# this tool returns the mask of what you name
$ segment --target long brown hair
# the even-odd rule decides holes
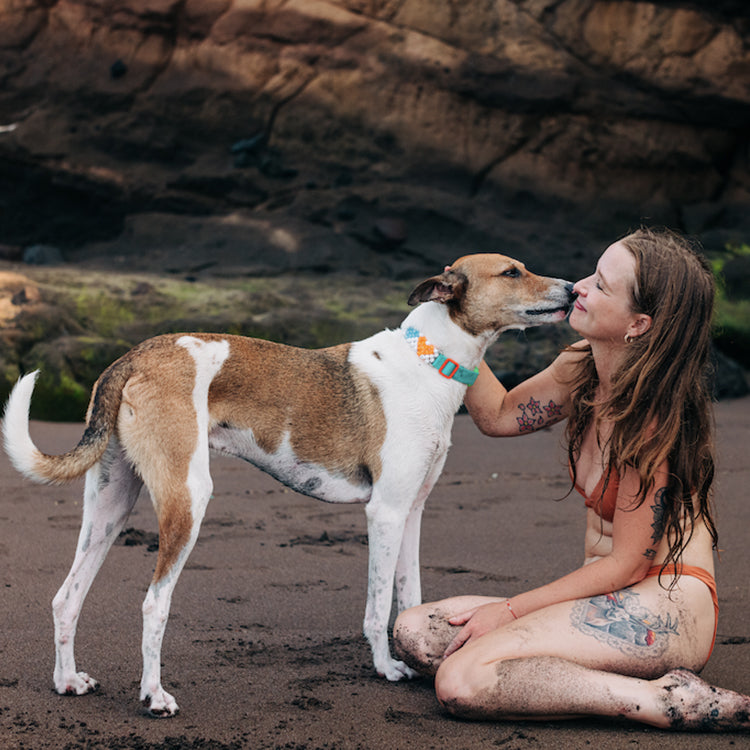
[[[711,320],[715,285],[709,264],[686,239],[668,230],[641,228],[620,240],[635,258],[635,283],[631,292],[631,310],[652,317],[650,329],[627,344],[623,361],[611,379],[611,394],[605,401],[597,401],[598,378],[590,348],[582,357],[573,385],[574,396],[567,431],[569,460],[574,473],[584,434],[593,421],[607,420],[613,427],[608,443],[609,461],[607,476],[628,466],[636,469],[641,480],[636,505],[642,504],[660,466],[666,461],[670,472],[662,501],[662,528],[669,542],[669,553],[663,565],[678,564],[697,520],[703,520],[716,547],[717,534],[711,513],[710,493],[715,471],[713,424],[710,379]]]

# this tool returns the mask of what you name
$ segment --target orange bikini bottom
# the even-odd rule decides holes
[[[707,658],[711,655],[715,644],[717,632],[719,608],[716,583],[714,577],[704,569],[699,567],[686,565],[680,565],[679,574],[695,578],[706,584],[711,594],[715,612],[715,622],[713,638],[709,654]],[[645,577],[655,577],[659,575],[662,570],[661,566],[656,565],[649,569]],[[665,575],[675,575],[677,572],[677,566],[670,564],[665,567],[663,571]]]

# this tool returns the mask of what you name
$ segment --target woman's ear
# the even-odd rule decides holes
[[[652,320],[651,316],[644,314],[637,314],[635,318],[628,328],[627,334],[633,338],[640,336],[647,332],[650,328],[652,324]]]

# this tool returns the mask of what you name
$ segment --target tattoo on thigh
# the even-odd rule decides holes
[[[678,621],[667,614],[666,619],[652,612],[640,604],[639,595],[626,589],[615,593],[597,596],[576,602],[571,613],[571,623],[580,631],[628,655],[641,656],[659,656],[665,652],[670,635],[678,635]]]

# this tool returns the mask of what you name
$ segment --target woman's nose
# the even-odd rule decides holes
[[[574,293],[580,296],[586,296],[586,284],[585,286],[586,279],[581,279],[574,283],[573,288]]]

